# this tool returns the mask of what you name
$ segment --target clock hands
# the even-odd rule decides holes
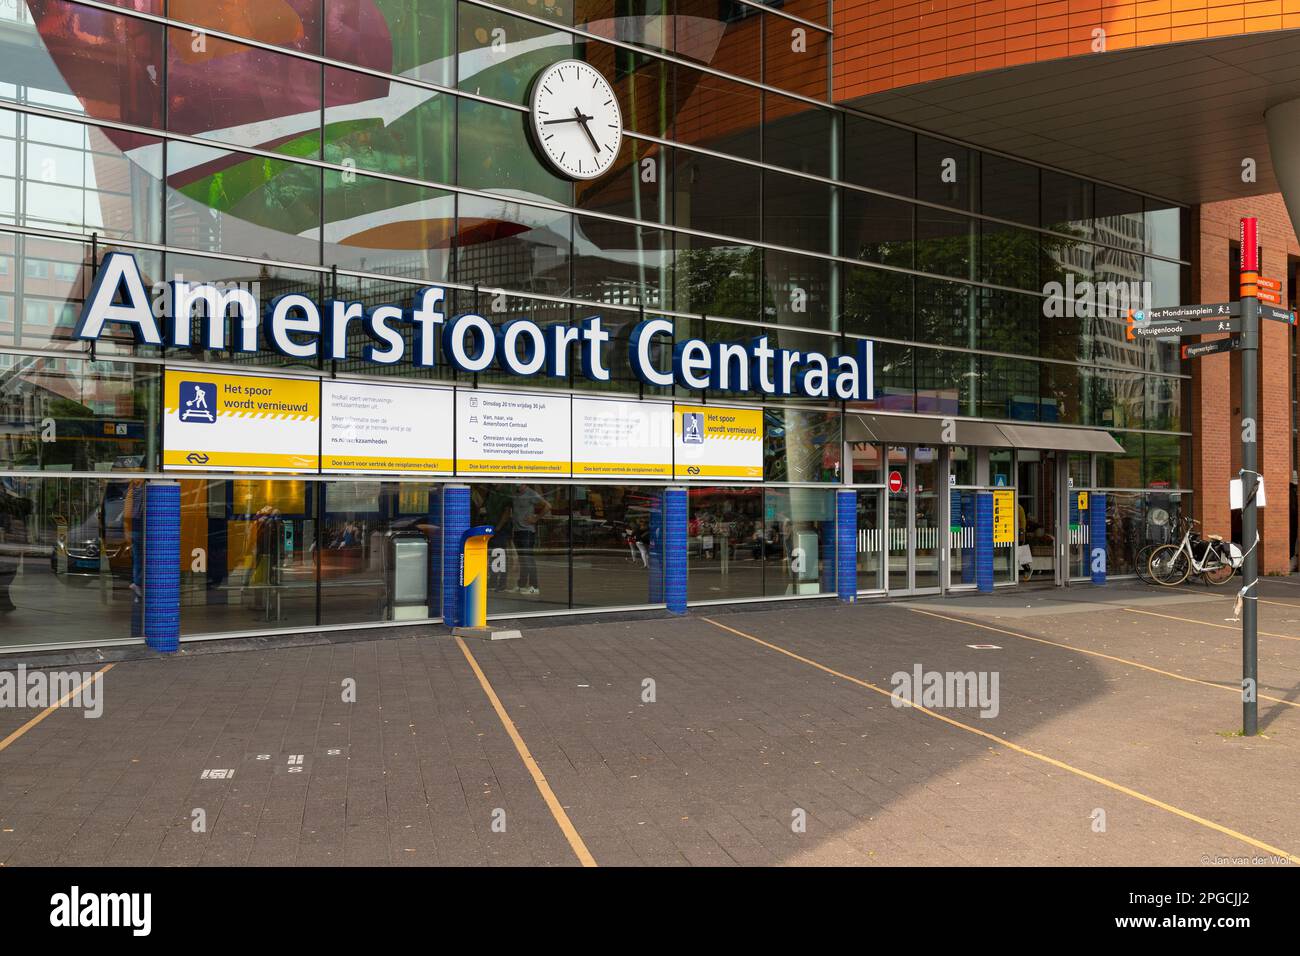
[[[597,154],[601,153],[601,148],[590,128],[589,123],[594,117],[583,114],[579,108],[575,107],[573,117],[562,118],[543,121],[543,125],[551,125],[569,123],[580,123]]]
[[[576,106],[574,111],[578,120],[582,123],[582,127],[597,154],[601,153],[601,148],[590,128],[589,124],[589,120],[593,119],[594,117],[584,115]]]

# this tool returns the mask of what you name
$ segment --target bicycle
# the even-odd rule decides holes
[[[1152,553],[1148,561],[1148,572],[1155,583],[1170,587],[1182,584],[1193,573],[1198,574],[1207,585],[1222,585],[1232,578],[1241,562],[1241,553],[1234,543],[1226,542],[1220,535],[1209,535],[1203,539],[1192,527],[1200,522],[1186,517],[1182,522],[1183,537],[1180,543],[1160,545]]]

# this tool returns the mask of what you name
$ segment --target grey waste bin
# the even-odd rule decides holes
[[[414,531],[389,532],[386,551],[388,559],[387,573],[389,602],[389,619],[395,621],[424,619],[428,617],[429,589],[429,541],[422,532]]]

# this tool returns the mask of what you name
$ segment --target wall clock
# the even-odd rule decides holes
[[[562,175],[575,180],[590,180],[601,176],[611,168],[620,148],[622,136],[622,115],[614,90],[601,72],[587,63],[579,60],[564,60],[543,68],[534,81],[530,96],[532,137],[539,153],[550,167]]]

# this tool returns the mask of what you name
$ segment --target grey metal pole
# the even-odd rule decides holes
[[[1257,587],[1259,564],[1257,507],[1255,498],[1258,474],[1258,407],[1260,320],[1257,292],[1258,264],[1256,219],[1243,219],[1241,233],[1242,401],[1242,546],[1245,550],[1242,596],[1243,735],[1254,736],[1257,732],[1257,663]]]

